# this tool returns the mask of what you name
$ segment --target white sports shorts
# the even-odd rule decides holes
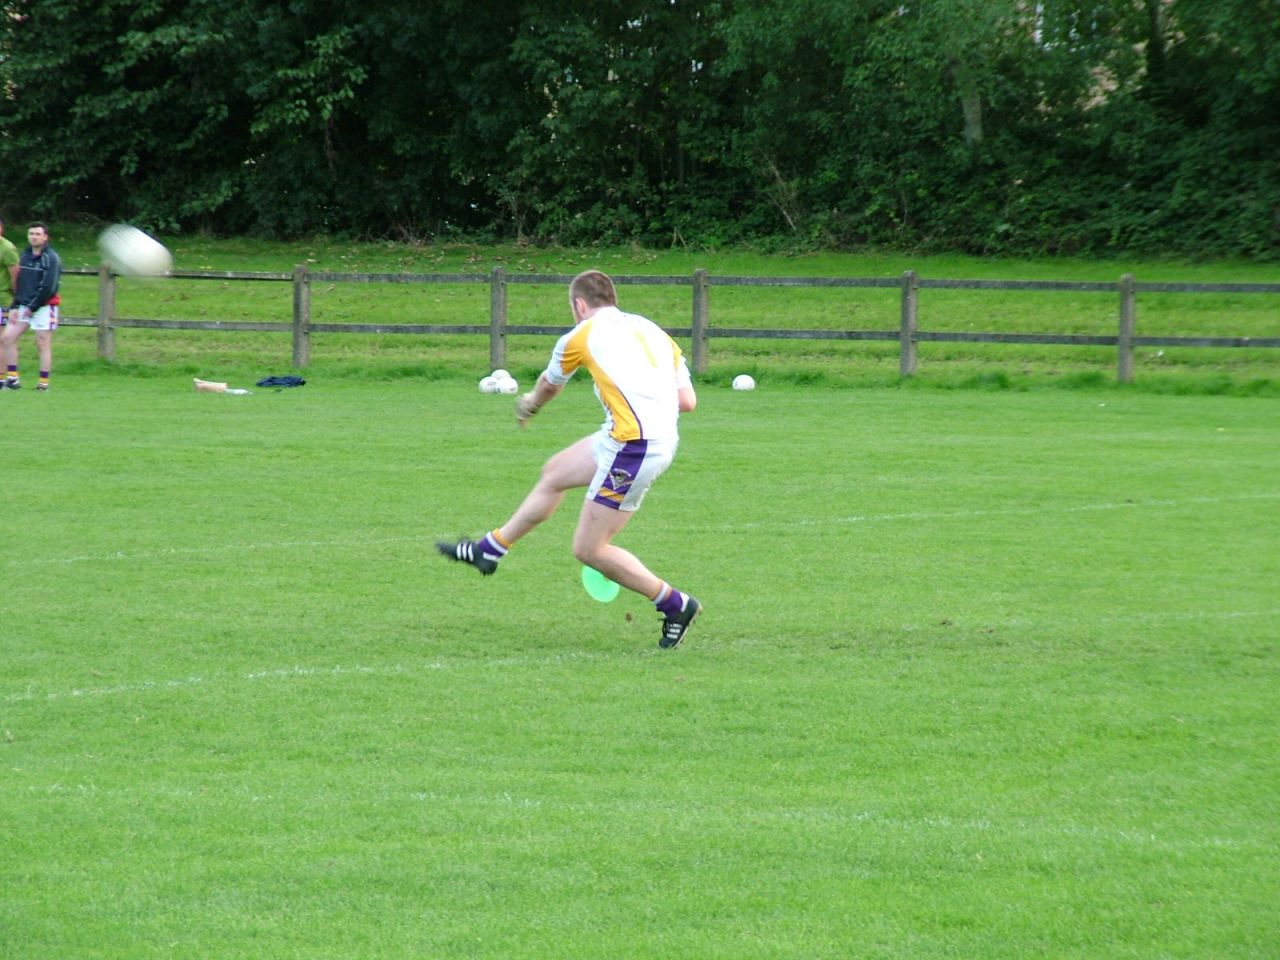
[[[650,440],[619,442],[602,431],[593,439],[593,450],[596,462],[596,471],[586,493],[586,499],[616,509],[627,511],[636,511],[651,485],[672,463],[676,450],[676,443]]]
[[[58,324],[58,306],[46,305],[33,311],[29,308],[22,306],[11,309],[8,316],[9,322],[27,323],[31,329],[38,331],[50,331],[56,329]]]

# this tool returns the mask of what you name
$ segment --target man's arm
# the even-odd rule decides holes
[[[46,250],[45,269],[40,288],[37,293],[35,303],[31,304],[33,311],[47,304],[59,290],[61,271],[61,264],[60,257],[51,250]]]
[[[563,386],[554,384],[547,380],[545,374],[540,374],[534,389],[520,396],[516,403],[516,416],[519,426],[524,427],[527,422],[538,410],[562,391]]]
[[[676,361],[676,378],[678,409],[681,414],[691,412],[696,408],[697,399],[687,362],[677,346]]]

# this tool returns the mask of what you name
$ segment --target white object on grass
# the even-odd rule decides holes
[[[754,378],[747,374],[741,374],[734,377],[732,384],[732,389],[738,391],[747,391],[754,390],[756,386]]]
[[[479,389],[481,393],[491,394],[497,392],[497,388],[498,382],[496,378],[491,375],[483,378],[479,381]]]
[[[202,392],[221,393],[235,395],[249,395],[251,391],[241,388],[230,388],[226,382],[208,381],[196,378],[193,381],[194,389],[198,392]]]
[[[505,368],[499,368],[492,371],[490,375],[496,382],[506,379],[511,378],[511,374]]]
[[[517,393],[519,388],[518,382],[513,378],[508,376],[497,381],[497,390],[500,394],[507,395],[513,395]]]

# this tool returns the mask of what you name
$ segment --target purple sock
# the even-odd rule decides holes
[[[479,546],[483,552],[495,555],[499,558],[505,556],[508,551],[505,547],[498,543],[492,533],[487,533],[479,542]]]
[[[666,597],[655,602],[656,609],[665,615],[673,615],[678,613],[684,608],[685,600],[685,596],[679,591],[672,588]]]

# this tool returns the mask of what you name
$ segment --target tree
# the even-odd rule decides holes
[[[236,118],[246,106],[224,65],[237,59],[235,35],[217,17],[214,3],[152,0],[139,3],[105,2],[88,7],[70,0],[11,0],[7,10],[3,72],[8,95],[0,104],[5,169],[21,172],[8,180],[19,189],[19,199],[35,211],[80,212],[104,217],[127,214],[167,226],[213,213],[231,201],[237,190],[234,162],[222,158],[241,156]]]
[[[1280,0],[847,0],[607,0],[587,5],[558,0],[383,0],[293,0],[249,6],[211,0],[2,0],[7,15],[0,24],[0,153],[10,205],[39,215],[126,218],[161,227],[294,235],[316,231],[411,239],[455,234],[575,242],[716,243],[784,238],[786,243],[919,245],[975,251],[1150,249],[1276,255],[1280,242]]]

